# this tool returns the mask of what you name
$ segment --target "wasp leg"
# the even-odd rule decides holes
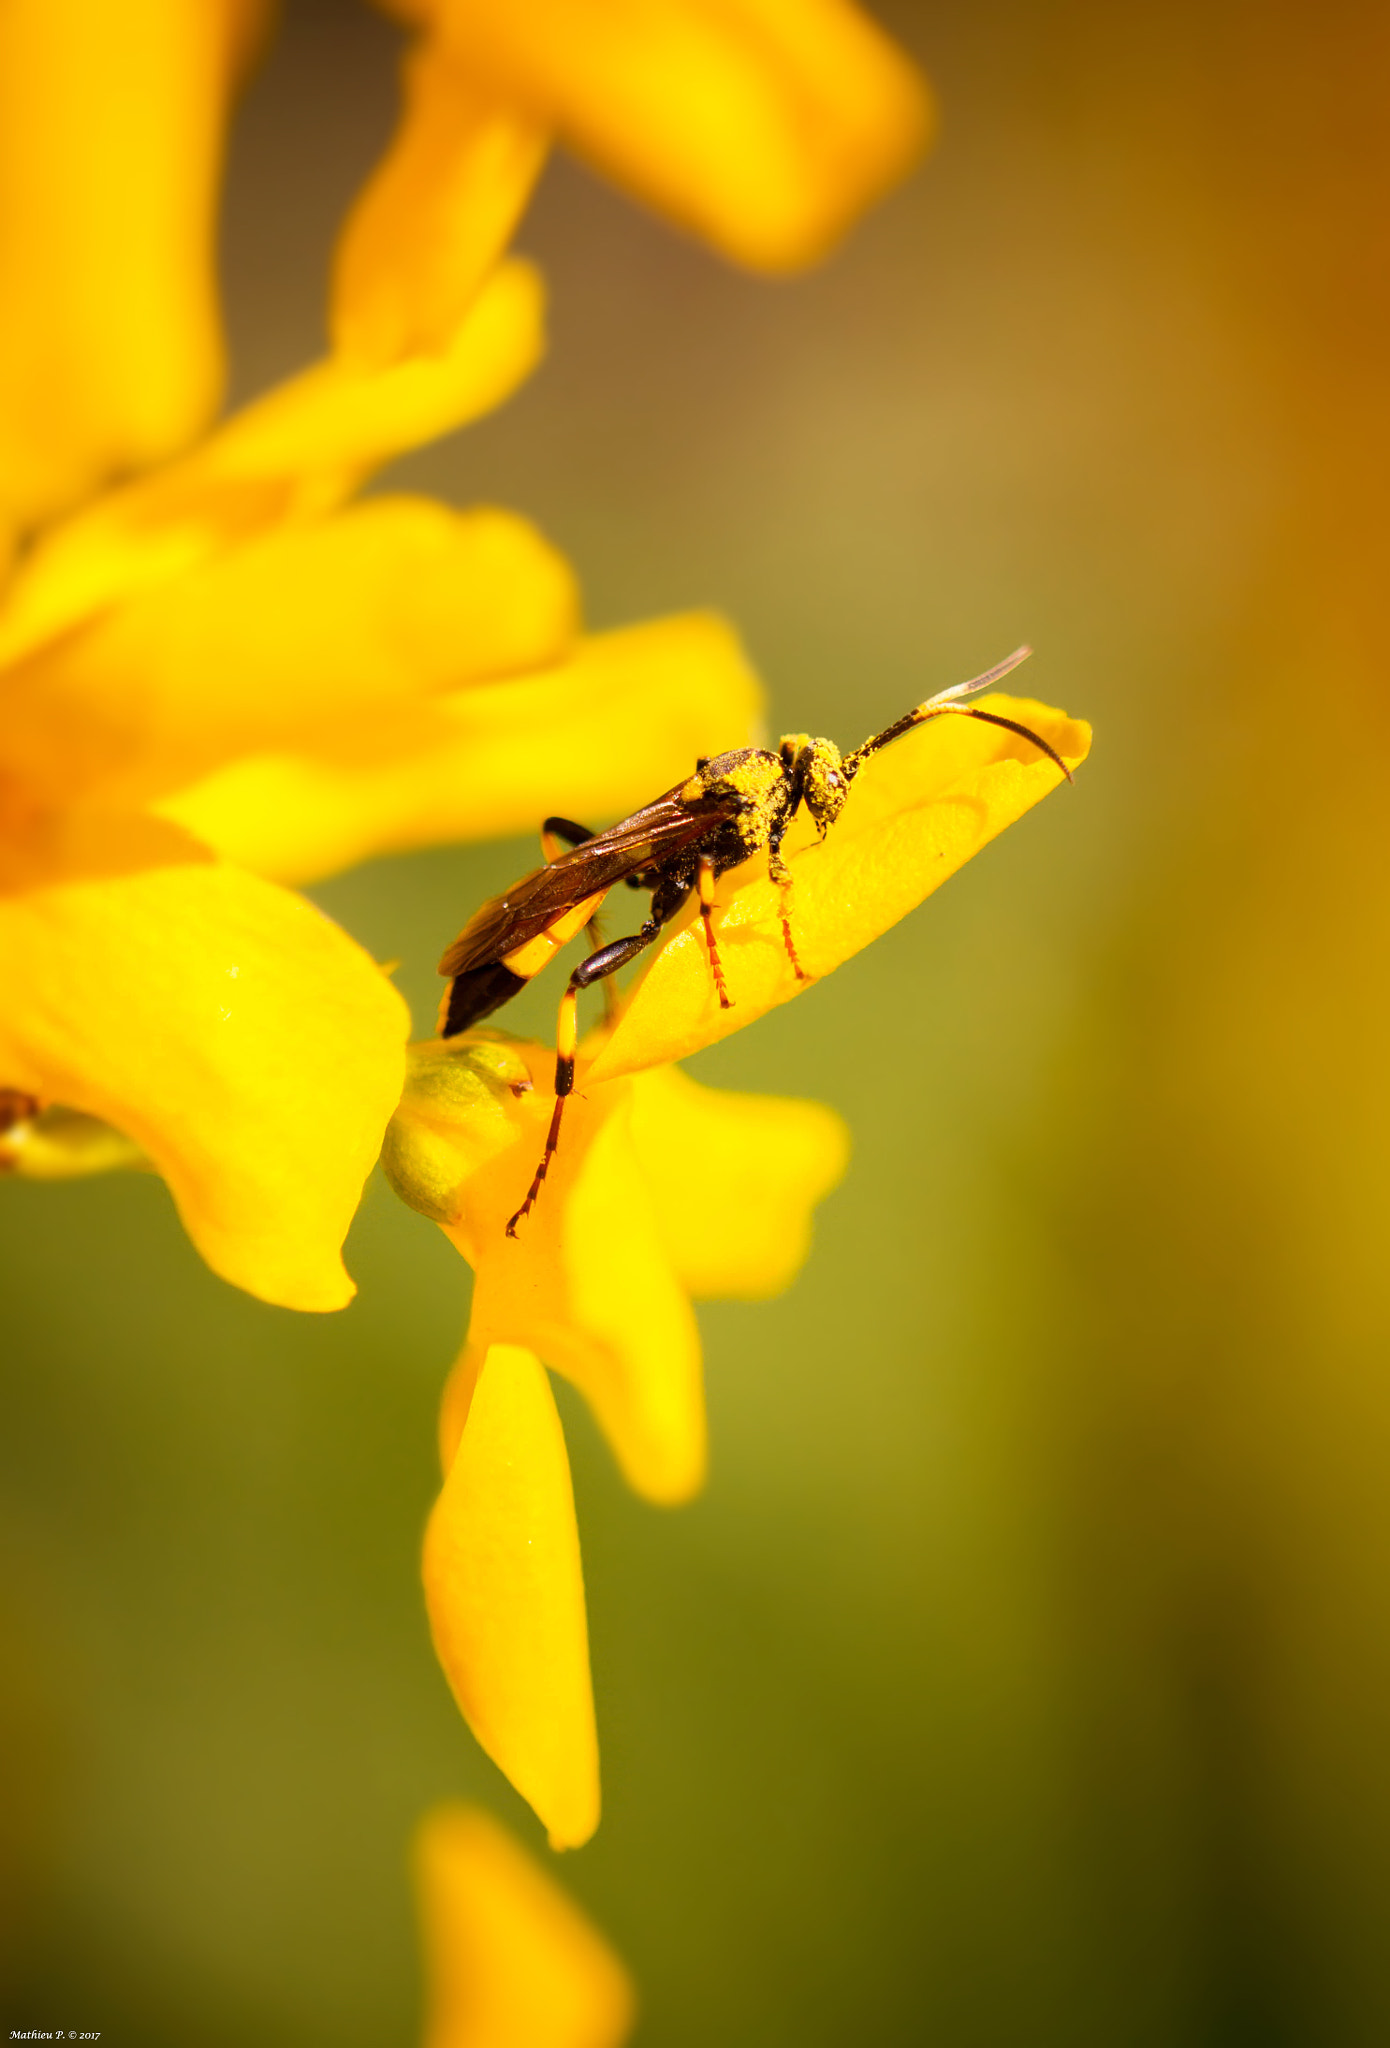
[[[543,822],[540,833],[542,856],[547,864],[552,863],[565,848],[573,849],[593,839],[596,835],[586,827],[571,820],[558,816],[550,816]]]
[[[712,973],[720,1005],[724,1009],[732,1006],[713,929],[712,914],[714,890],[716,876],[713,860],[706,854],[700,854],[697,873],[699,905]]]
[[[633,936],[607,944],[584,960],[573,972],[561,1001],[557,1029],[557,1051],[555,1081],[556,1100],[542,1157],[521,1207],[508,1219],[506,1235],[515,1238],[518,1225],[533,1208],[558,1145],[565,1103],[573,1090],[577,1031],[577,1001],[580,990],[608,977],[629,962],[658,936],[661,925],[654,916]]]
[[[598,836],[582,825],[560,816],[551,816],[544,821],[540,835],[543,859],[550,865],[565,847],[576,848]],[[615,985],[604,983],[604,1020],[610,1026],[616,1021],[618,993]],[[604,946],[604,935],[600,917],[596,914],[585,927],[588,943],[596,950]]]
[[[616,1023],[619,1009],[619,992],[616,982],[609,978],[604,978],[602,986],[604,1018],[604,1024],[610,1028]],[[600,918],[596,916],[586,925],[586,938],[597,949],[603,949],[604,937]]]
[[[781,834],[769,841],[768,856],[769,876],[781,891],[781,927],[786,951],[798,980],[806,982],[811,979],[802,966],[797,953],[790,923],[791,894],[793,877],[790,869],[781,856]]]

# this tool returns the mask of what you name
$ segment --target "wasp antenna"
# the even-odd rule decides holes
[[[942,691],[918,707],[921,712],[988,688],[1011,672],[1032,655],[1033,649],[1025,643],[1013,651],[1010,655],[981,675]]]
[[[1069,784],[1074,783],[1074,778],[1063,757],[1040,735],[1020,722],[973,706],[954,703],[938,703],[931,715],[954,713],[970,716],[981,721],[991,723],[1031,742],[1058,767]]]
[[[942,711],[971,709],[954,701],[987,688],[1008,674],[1032,654],[1031,646],[1024,644],[984,673],[965,682],[950,687],[918,705],[883,731],[864,742],[845,758],[840,771],[844,779],[850,782],[868,757]],[[1052,752],[1040,740],[1045,752]],[[996,723],[1007,722],[995,718]]]

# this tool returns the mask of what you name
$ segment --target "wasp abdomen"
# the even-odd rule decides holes
[[[510,1001],[525,985],[526,978],[514,972],[502,962],[492,962],[466,971],[453,979],[441,1005],[439,1024],[439,1037],[448,1038],[467,1029]]]

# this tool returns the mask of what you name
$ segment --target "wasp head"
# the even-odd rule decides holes
[[[785,736],[779,754],[792,779],[793,804],[804,802],[822,837],[839,816],[849,790],[849,778],[845,775],[840,751],[832,741],[803,734]]]

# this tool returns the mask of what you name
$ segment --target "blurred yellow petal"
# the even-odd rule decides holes
[[[663,1241],[683,1286],[694,1296],[757,1299],[777,1294],[791,1284],[810,1250],[812,1210],[843,1176],[849,1157],[849,1134],[841,1118],[825,1106],[808,1101],[750,1095],[702,1086],[674,1067],[652,1069],[635,1076],[629,1118],[638,1164],[653,1198]]]
[[[629,1974],[607,1942],[561,1889],[494,1819],[478,1809],[452,1804],[434,1809],[422,1822],[416,1837],[415,1862],[426,1953],[428,1993],[424,2048],[621,2048],[633,2026],[637,2002]]]
[[[804,816],[784,846],[794,878],[790,918],[800,959],[811,979],[823,977],[907,914],[986,843],[1060,784],[1060,771],[1025,740],[975,719],[945,715],[926,724],[864,762],[842,815],[820,843]],[[707,955],[693,905],[682,914],[590,1068],[580,1067],[582,1084],[683,1058],[749,1023],[802,991],[785,951],[780,926],[780,893],[767,877],[765,855],[721,878],[714,922],[734,1007],[721,1010],[712,986]],[[983,701],[992,711],[1030,725],[1074,768],[1089,751],[1090,727],[1031,700],[992,695]]]
[[[405,1005],[367,955],[308,902],[216,862],[175,828],[157,820],[71,816],[49,845],[28,848],[0,878],[0,957],[4,962],[5,999],[0,1018],[0,1082],[103,1118],[143,1147],[168,1182],[188,1232],[214,1271],[265,1300],[312,1311],[341,1307],[355,1291],[342,1265],[341,1246],[404,1078]]]
[[[234,71],[265,8],[235,0],[7,0],[0,8],[0,442],[0,526],[49,516],[115,471],[160,460],[189,440],[215,408],[223,372],[214,272],[215,218],[225,119]]]
[[[591,1836],[599,1819],[598,1755],[589,1667],[583,1585],[569,1468],[561,1427],[544,1369],[528,1351],[506,1343],[476,1349],[469,1369],[477,1374],[456,1454],[427,1529],[424,1550],[425,1595],[436,1649],[458,1704],[478,1741],[539,1815],[555,1848],[579,1846]]]
[[[443,1227],[476,1272],[469,1340],[473,1345],[522,1344],[572,1381],[588,1400],[630,1485],[646,1498],[666,1505],[690,1498],[704,1481],[706,1446],[700,1343],[694,1315],[666,1247],[630,1136],[628,1085],[583,1091],[570,1100],[562,1144],[547,1181],[544,1196],[515,1239],[506,1237],[505,1222],[521,1200],[542,1147],[554,1099],[548,1089],[554,1058],[539,1047],[518,1047],[529,1055],[537,1088],[527,1095],[507,1098],[503,1112],[515,1136],[505,1149],[494,1145],[458,1186],[458,1211]],[[450,1412],[457,1414],[457,1388],[453,1389]]]
[[[0,763],[55,800],[99,785],[104,801],[135,802],[186,783],[210,767],[258,748],[329,734],[375,710],[389,723],[400,707],[462,683],[553,660],[567,650],[577,626],[578,597],[569,567],[525,520],[499,511],[456,514],[425,499],[376,499],[314,526],[273,531],[129,602],[10,673],[0,744]]]
[[[378,465],[500,405],[537,363],[542,345],[542,294],[538,274],[527,263],[511,262],[494,271],[445,353],[377,369],[330,357],[238,412],[191,455],[98,501],[43,538],[13,579],[0,625],[0,661],[11,661],[121,598],[187,573],[228,547],[274,525],[311,519],[330,510]]]
[[[498,7],[493,0],[439,0],[431,13],[443,46],[481,87],[508,98],[633,192],[741,263],[772,271],[793,269],[822,257],[864,207],[905,174],[924,146],[931,116],[927,88],[913,65],[862,11],[843,0],[529,0],[526,6]]]
[[[626,811],[688,770],[696,757],[746,742],[761,705],[761,691],[732,629],[712,614],[691,614],[588,637],[564,665],[541,673],[457,691],[396,709],[390,717],[319,730],[313,752],[256,757],[230,765],[162,803],[161,809],[232,859],[280,880],[311,880],[371,856],[430,844],[533,832],[548,813],[566,814],[593,825]]]
[[[465,73],[433,45],[421,45],[404,60],[405,104],[397,136],[348,216],[338,250],[334,276],[333,333],[335,348],[368,362],[388,362],[410,353],[443,351],[492,264],[506,247],[545,159],[548,135],[517,109],[478,92]]]

